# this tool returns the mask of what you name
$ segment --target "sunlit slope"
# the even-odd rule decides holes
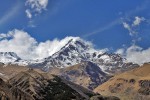
[[[121,98],[123,99],[121,100],[150,100],[150,64],[147,63],[140,67],[124,73],[117,75],[110,79],[108,81],[101,85],[97,87],[94,91],[95,92],[96,92],[106,95],[112,95],[117,96]]]

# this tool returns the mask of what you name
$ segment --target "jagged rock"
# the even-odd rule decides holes
[[[140,80],[139,83],[140,89],[137,91],[141,94],[146,95],[150,95],[150,80]]]

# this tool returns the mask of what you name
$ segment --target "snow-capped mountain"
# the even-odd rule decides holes
[[[81,39],[77,37],[73,38],[72,38],[69,40],[68,41],[59,51],[53,54],[53,55],[42,60],[44,62],[39,63],[35,63],[35,66],[44,66],[43,68],[44,70],[48,70],[51,67],[59,67],[61,68],[71,66],[79,63],[83,61],[88,61],[90,57],[90,54],[92,53],[89,53],[94,51],[98,52],[92,48],[90,43],[86,42],[85,42]],[[102,53],[101,51],[100,53]]]
[[[0,62],[7,63],[15,62],[21,59],[22,58],[18,57],[16,53],[12,52],[0,52]]]
[[[28,62],[26,60],[22,60],[16,53],[12,52],[0,52],[0,62],[6,64],[13,64],[24,65],[28,65]]]
[[[119,54],[110,54],[104,51],[100,50],[95,50],[89,42],[85,41],[78,37],[76,37],[71,39],[67,42],[67,44],[62,47],[59,51],[55,53],[51,56],[40,60],[40,64],[39,62],[29,64],[31,65],[29,66],[35,67],[39,67],[46,71],[47,71],[52,67],[57,67],[62,68],[74,65],[80,63],[84,61],[90,61],[98,65],[104,72],[111,73],[113,72],[114,74],[115,70],[116,69],[117,69],[116,71],[122,71],[127,70],[136,66],[138,65],[131,63],[127,63],[126,59],[122,58]]]
[[[70,39],[68,39],[65,45],[49,57],[39,60],[24,60],[19,57],[16,53],[12,52],[0,52],[0,62],[6,64],[10,64],[27,65],[33,67],[39,68],[43,70],[47,71],[52,67],[64,68],[67,67],[84,62],[85,61],[89,61],[97,65],[101,68],[102,71],[109,73],[121,72],[137,66],[136,64],[130,63],[127,62],[126,59],[122,58],[119,54],[110,54],[103,50],[98,50],[94,49],[91,43],[81,39],[82,38],[76,37],[70,37]]]

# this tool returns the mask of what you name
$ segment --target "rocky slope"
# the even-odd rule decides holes
[[[113,77],[103,84],[97,87],[94,91],[100,93],[104,95],[109,95],[116,96],[120,98],[122,99],[120,100],[150,100],[150,64],[147,63],[140,67],[124,73],[117,75]]]
[[[91,62],[81,62],[83,63],[76,64],[76,65],[65,68],[51,68],[49,72],[49,73],[61,76],[61,77],[65,78],[65,79],[77,84],[90,89],[92,90],[100,84],[104,83],[104,82],[110,78],[110,76],[109,76],[100,69],[99,66],[98,66],[95,64]]]
[[[104,51],[96,50],[91,46],[91,44],[77,37],[75,38],[73,37],[59,50],[52,55],[44,59],[31,61],[23,60],[14,53],[12,52],[1,52],[0,55],[0,63],[1,61],[0,69],[1,67],[0,74],[0,78],[6,80],[15,75],[20,71],[24,71],[29,68],[27,67],[29,66],[35,69],[37,68],[56,75],[58,75],[70,81],[87,88],[93,90],[94,88],[108,80],[112,75],[124,72],[132,69],[139,66],[137,64],[129,63],[123,58],[118,54],[110,54]]]
[[[33,97],[29,95],[23,91],[18,88],[11,85],[7,82],[6,82],[1,79],[0,80],[0,100],[35,100],[32,98]]]
[[[111,77],[109,76],[105,73],[95,64],[91,62],[83,62],[81,63],[80,63],[76,65],[64,68],[60,68],[52,67],[49,72],[46,72],[46,73],[51,75],[52,74],[57,75],[65,79],[82,86],[84,87],[92,90],[100,84],[104,83],[106,81]],[[4,65],[6,64],[1,63],[0,66],[0,78],[4,79],[2,80],[7,80],[19,73],[23,71],[27,71],[30,67],[25,66],[21,66],[10,64]],[[45,73],[42,70],[38,69],[34,69],[36,68],[33,69],[40,73]]]
[[[4,81],[9,79],[19,73],[23,71],[27,71],[30,67],[26,66],[21,66],[17,64],[8,64],[0,63],[0,79],[1,77]],[[39,69],[35,69],[37,68],[33,69],[36,70],[38,72],[44,72]]]
[[[31,69],[29,69],[29,70],[18,73],[18,74],[11,78],[6,82],[4,82],[1,78],[0,81],[0,99],[3,100],[99,100],[99,98],[101,98],[100,100],[119,100],[119,98],[115,97],[105,97],[101,95],[97,94],[94,93],[89,90],[82,87],[66,80],[57,76],[48,74],[46,73],[40,73]]]

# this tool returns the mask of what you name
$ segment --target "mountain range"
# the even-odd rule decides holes
[[[148,76],[139,76],[142,75],[146,75],[142,72],[150,73],[146,71],[147,67],[141,67],[137,64],[128,61],[123,57],[120,54],[110,53],[104,50],[98,50],[93,48],[91,44],[77,37],[73,37],[67,41],[65,45],[62,45],[62,48],[61,48],[53,54],[42,59],[32,60],[25,60],[20,57],[14,52],[0,52],[0,69],[1,86],[0,97],[6,98],[4,100],[8,98],[14,100],[21,100],[17,98],[32,100],[45,100],[54,99],[63,100],[59,98],[66,98],[65,100],[77,99],[78,100],[118,100],[123,98],[130,100],[137,100],[140,98],[143,98],[140,100],[148,100],[146,95],[149,95],[149,90],[144,84],[149,84],[149,79],[142,80],[142,78]],[[135,95],[127,98],[126,96],[130,94],[130,93],[134,93]],[[144,69],[144,71],[136,71],[136,70]],[[137,84],[140,87],[136,88]],[[137,99],[134,98],[138,95]],[[145,66],[150,66],[148,65],[142,65]],[[132,91],[135,87],[136,89]]]
[[[68,40],[65,45],[53,54],[52,55],[42,59],[32,60],[25,60],[20,57],[14,52],[0,52],[0,62],[6,64],[16,64],[20,65],[29,66],[35,68],[35,67],[41,69],[48,72],[51,67],[63,68],[75,65],[81,63],[85,61],[89,61],[95,64],[100,67],[101,70],[106,73],[112,74],[125,71],[133,68],[137,66],[138,65],[131,62],[129,62],[124,58],[121,55],[113,53],[109,53],[103,50],[97,50],[92,47],[91,44],[84,40],[78,37],[73,37]]]
[[[17,73],[9,79],[6,81],[0,78],[0,99],[3,100],[95,100],[100,98],[100,100],[119,100],[119,98],[112,96],[103,96],[97,93],[97,94],[83,87],[66,80],[65,79],[55,75],[44,73],[46,72],[40,72],[30,68],[30,69],[25,70]]]

